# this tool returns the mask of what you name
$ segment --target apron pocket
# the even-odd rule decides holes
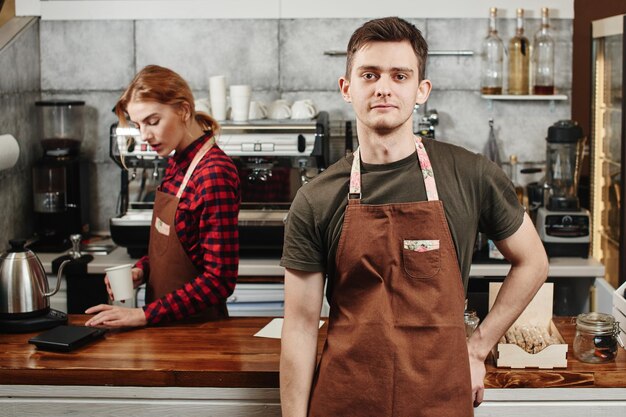
[[[404,270],[410,277],[420,279],[430,278],[436,275],[439,271],[441,266],[440,259],[439,240],[403,240],[403,246],[402,255]]]
[[[154,221],[150,234],[150,238],[149,247],[158,255],[162,255],[166,253],[168,249],[171,238],[172,237],[168,235],[175,232],[174,228],[170,226],[163,222],[157,217]],[[167,230],[168,234],[163,233]]]

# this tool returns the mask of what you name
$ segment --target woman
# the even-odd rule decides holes
[[[132,271],[134,287],[146,282],[146,305],[142,308],[126,308],[102,304],[87,309],[86,314],[96,314],[86,322],[86,326],[135,327],[177,320],[215,320],[228,317],[225,301],[234,289],[238,267],[238,234],[237,223],[240,201],[240,186],[237,171],[232,161],[214,142],[219,129],[217,122],[206,114],[195,112],[193,95],[187,83],[176,73],[166,68],[150,65],[139,71],[114,108],[122,126],[127,124],[127,118],[139,128],[143,139],[163,158],[174,151],[155,199],[148,254],[138,261]],[[108,279],[104,277],[109,296],[113,298]]]

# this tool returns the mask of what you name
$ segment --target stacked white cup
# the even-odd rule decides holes
[[[251,85],[230,85],[231,117],[233,121],[247,121],[249,116],[251,93]]]
[[[221,75],[217,75],[209,77],[209,84],[210,102],[212,113],[212,117],[219,121],[226,120],[226,112],[227,108],[226,95],[226,85],[225,76]]]

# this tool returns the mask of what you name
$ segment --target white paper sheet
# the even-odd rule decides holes
[[[281,338],[281,334],[283,322],[283,318],[275,318],[269,323],[255,334],[254,336],[259,337],[272,338],[279,339]],[[324,320],[319,320],[319,329],[325,324]]]

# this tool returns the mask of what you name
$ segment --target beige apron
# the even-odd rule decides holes
[[[149,303],[179,289],[196,277],[199,273],[184,250],[175,229],[175,216],[181,196],[197,164],[211,148],[215,141],[212,137],[200,149],[189,166],[176,196],[159,191],[156,192],[150,236],[149,249],[150,274],[146,289],[146,303]],[[212,305],[205,309],[184,320],[190,322],[217,320],[228,317],[226,304],[224,300],[219,305]]]
[[[311,393],[309,415],[318,417],[342,416],[473,417],[470,370],[464,326],[464,291],[455,249],[444,213],[443,203],[439,200],[429,159],[421,139],[416,137],[416,147],[429,201],[374,205],[360,204],[361,188],[359,150],[355,154],[350,185],[350,192],[336,257],[336,275],[331,302],[328,335]]]

